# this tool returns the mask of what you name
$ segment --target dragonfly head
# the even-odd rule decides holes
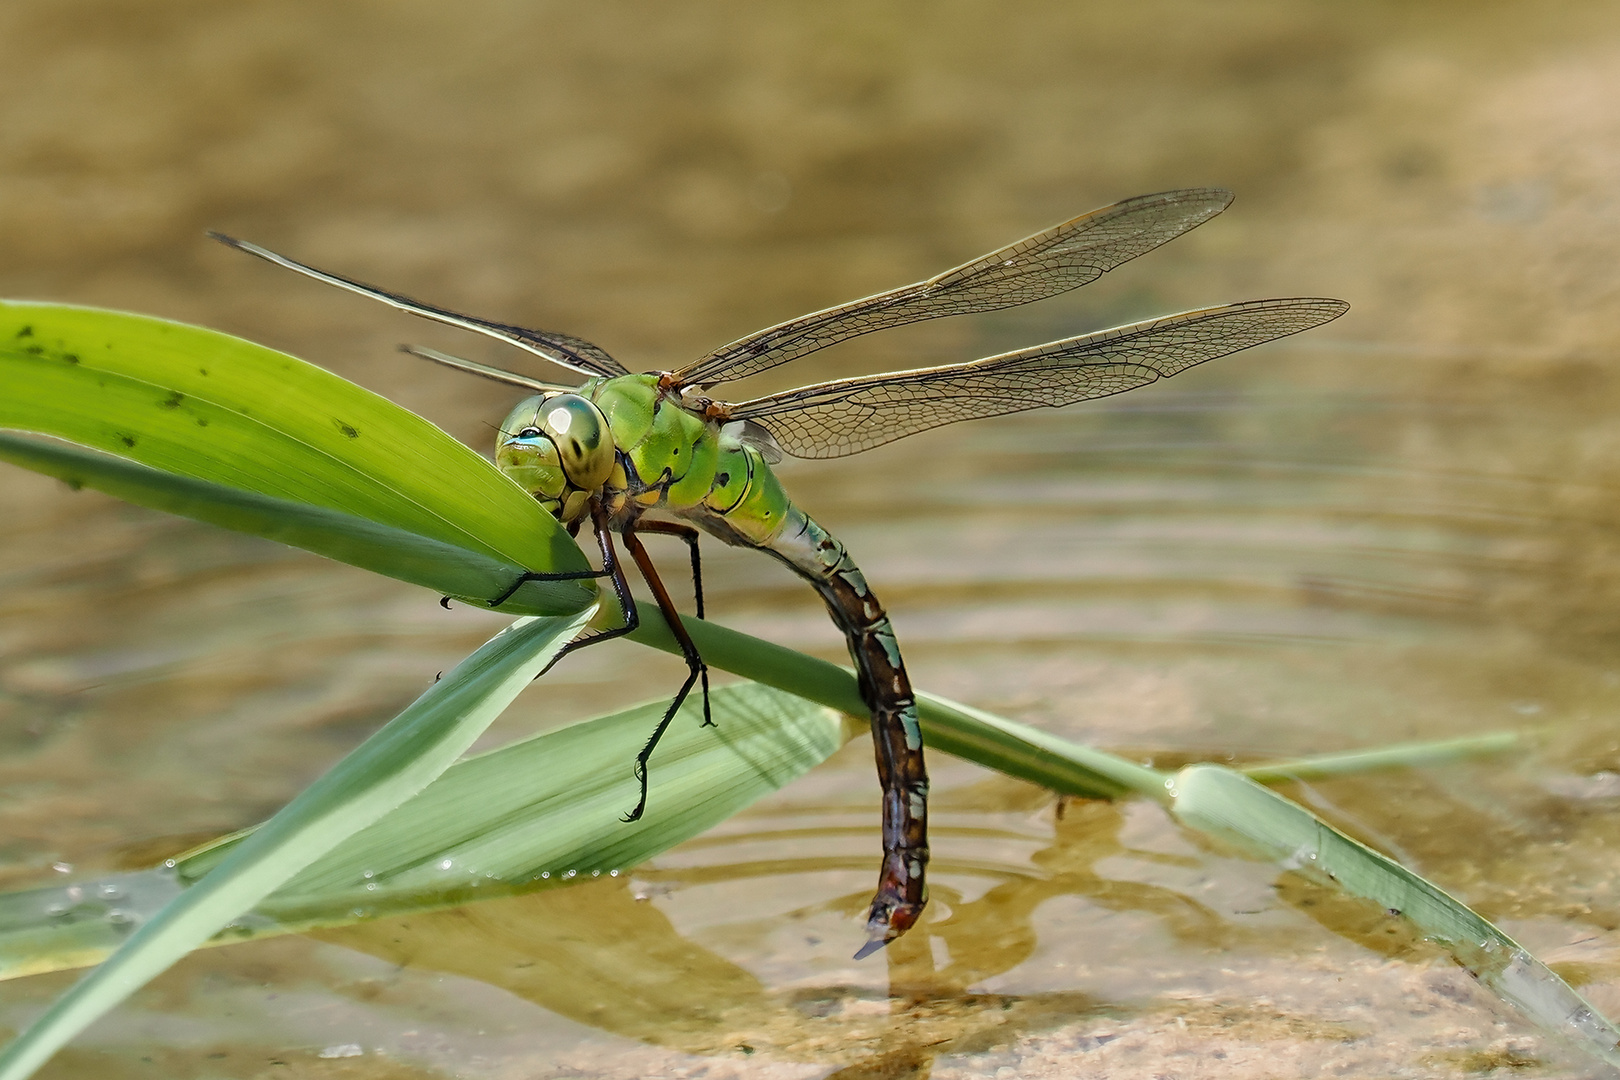
[[[556,393],[528,398],[516,407],[501,426],[496,449],[496,465],[562,520],[570,521],[584,513],[590,495],[602,487],[615,465],[615,447],[606,418],[590,400],[573,393]]]

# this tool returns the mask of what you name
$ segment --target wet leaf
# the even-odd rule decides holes
[[[630,766],[668,702],[663,700],[544,733],[454,764],[425,789],[373,824],[342,841],[218,935],[215,944],[353,922],[374,916],[509,895],[618,874],[707,829],[818,765],[859,729],[838,713],[800,698],[754,684],[737,684],[711,694],[714,726],[702,727],[701,706],[689,703],[668,731],[652,760],[649,811],[638,823],[620,819],[639,794]],[[0,896],[0,979],[95,963],[114,949],[130,929],[217,866],[254,834],[248,829],[175,858],[174,865],[65,886]]]
[[[1175,774],[1171,812],[1186,825],[1229,842],[1241,850],[1383,907],[1390,917],[1407,920],[1422,936],[1440,945],[1483,984],[1545,1029],[1565,1036],[1612,1065],[1620,1065],[1620,1032],[1577,992],[1501,930],[1431,882],[1329,826],[1307,810],[1228,768],[1195,764]]]
[[[136,929],[109,960],[83,978],[0,1054],[0,1080],[25,1078],[79,1032],[192,949],[196,948],[340,843],[416,794],[447,769],[588,621],[589,611],[570,618],[520,619],[476,651],[385,726],[297,796],[273,818],[237,844],[216,866]]]

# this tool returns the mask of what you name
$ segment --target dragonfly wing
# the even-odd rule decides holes
[[[424,347],[403,344],[398,347],[401,352],[437,363],[450,368],[542,394],[567,392],[575,388],[544,382],[533,378]]]
[[[611,377],[629,373],[622,365],[604,350],[590,342],[568,335],[534,330],[484,319],[440,308],[298,262],[262,247],[211,231],[209,236],[229,246],[314,279],[370,298],[411,314],[506,341],[558,365],[584,374]]]
[[[1194,365],[1328,322],[1349,309],[1343,301],[1319,298],[1294,298],[1253,301],[1182,313],[961,364],[827,382],[731,405],[731,418],[755,420],[768,429],[786,453],[803,458],[831,458],[857,453],[936,426],[1041,407],[1055,407],[1120,393],[1178,373]]]
[[[1217,215],[1231,203],[1232,193],[1219,189],[1187,189],[1137,197],[1088,213],[918,283],[799,317],[740,339],[674,373],[682,386],[708,386],[753,375],[811,352],[863,334],[936,317],[995,310],[1046,298],[1088,283],[1121,264],[1143,254]]]

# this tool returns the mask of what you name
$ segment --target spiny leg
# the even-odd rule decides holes
[[[498,608],[508,600],[526,583],[532,581],[554,581],[592,579],[611,575],[611,571],[605,568],[597,571],[557,572],[540,572],[524,571],[509,588],[498,597],[486,602],[489,608]]]
[[[694,527],[674,522],[660,521],[644,521],[636,527],[638,532],[672,535],[684,540],[689,546],[697,618],[705,619],[705,607],[699,546],[699,532]],[[701,668],[701,684],[704,702],[704,726],[714,726],[710,717],[709,696],[710,692],[708,672],[706,665]]]
[[[583,634],[566,644],[536,678],[543,676],[565,656],[578,649],[630,633],[639,626],[639,614],[612,542],[606,510],[594,499],[591,504],[593,530],[596,536],[604,568],[593,576],[608,576],[611,580],[616,600],[620,610],[622,626],[594,631]]]
[[[638,820],[644,812],[648,796],[648,762],[653,751],[697,680],[706,673],[706,668],[650,558],[632,526],[626,526],[622,534],[625,543],[653,594],[668,625],[680,644],[690,672],[666,712],[637,758],[635,774],[640,784],[640,797],[637,806],[622,819],[627,822]],[[708,700],[705,696],[705,725],[713,723],[708,714]]]
[[[639,626],[639,614],[612,541],[607,512],[599,502],[593,499],[591,505],[593,530],[596,536],[603,563],[603,569],[589,576],[608,576],[612,583],[616,601],[619,606],[622,626],[594,631],[577,638],[564,647],[559,657],[575,649],[628,634]]]
[[[554,581],[592,579],[610,575],[611,571],[605,569],[598,571],[558,572],[543,572],[525,571],[518,576],[512,585],[497,598],[484,602],[488,608],[498,608],[508,600],[526,583],[532,581]],[[441,607],[449,610],[452,597],[447,594],[440,599]],[[570,528],[571,535],[577,535],[579,523],[577,520]]]

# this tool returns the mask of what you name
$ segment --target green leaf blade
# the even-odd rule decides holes
[[[373,824],[346,839],[287,882],[216,938],[216,943],[353,923],[363,917],[427,909],[543,888],[628,869],[706,830],[825,760],[858,730],[834,711],[755,683],[717,689],[711,696],[715,726],[704,727],[699,707],[684,708],[653,757],[648,814],[638,823],[620,819],[639,794],[629,766],[668,703],[662,700],[541,734],[456,763],[425,789]],[[174,865],[85,883],[0,895],[0,980],[93,963],[105,957],[127,936],[127,919],[149,915],[218,865],[252,833],[245,830],[173,859]]]
[[[303,502],[294,502],[161,471],[108,455],[63,444],[0,432],[0,459],[54,477],[74,487],[89,487],[129,502],[276,541],[456,597],[475,598],[500,596],[524,573],[525,567],[371,520]],[[577,581],[530,581],[500,607],[505,612],[536,615],[569,613],[589,603],[592,595]]]
[[[555,519],[492,465],[423,419],[344,379],[287,355],[215,331],[124,313],[51,304],[0,302],[0,377],[8,391],[0,397],[0,426],[55,436],[177,475],[361,517],[490,559],[540,572],[588,571],[586,559]],[[570,586],[583,605],[595,591],[588,580]]]
[[[79,1031],[344,840],[424,788],[455,761],[505,707],[588,621],[590,611],[567,618],[519,620],[485,644],[367,741],[332,768],[226,856],[214,869],[143,924],[106,963],[86,976],[0,1054],[0,1080],[23,1080]]]
[[[1223,839],[1245,851],[1374,903],[1412,923],[1424,936],[1445,948],[1461,966],[1543,1028],[1565,1036],[1612,1065],[1620,1066],[1620,1031],[1568,984],[1497,927],[1439,887],[1392,860],[1346,836],[1300,806],[1230,769],[1215,765],[1193,765],[1175,775],[1172,811],[1185,825]]]

